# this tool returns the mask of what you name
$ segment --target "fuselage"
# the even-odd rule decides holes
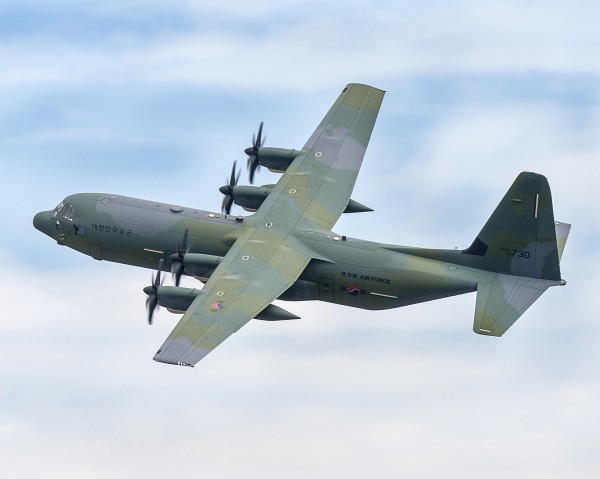
[[[190,252],[223,257],[245,228],[251,227],[246,218],[117,195],[95,193],[82,193],[69,196],[54,210],[37,213],[34,219],[34,226],[63,245],[100,260],[115,262],[156,270],[162,258],[164,270],[171,270],[170,256],[174,254],[185,231],[189,232]],[[318,300],[366,309],[387,309],[474,291],[478,285],[463,269],[445,261],[438,261],[391,250],[390,245],[350,238],[327,231],[293,229],[291,233],[314,252],[320,259],[311,261],[294,285],[278,298],[284,300]]]

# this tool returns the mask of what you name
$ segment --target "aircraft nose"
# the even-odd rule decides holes
[[[53,230],[53,226],[49,211],[44,211],[36,214],[33,219],[33,224],[36,229],[49,236],[52,236]]]

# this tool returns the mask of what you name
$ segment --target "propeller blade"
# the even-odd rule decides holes
[[[238,170],[236,175],[236,169],[237,161],[234,161],[231,172],[230,178],[227,185],[220,187],[219,190],[224,196],[221,206],[221,210],[223,214],[229,215],[233,204],[233,188],[237,185],[240,176],[241,170]]]
[[[178,255],[182,258],[189,250],[190,245],[188,243],[188,238],[189,230],[185,229],[182,239],[178,245],[178,249],[177,251]]]
[[[146,307],[148,311],[148,324],[151,325],[153,324],[153,315],[155,310],[158,306],[158,301],[155,295],[151,298],[148,298],[146,303]]]
[[[249,172],[249,180],[250,184],[253,184],[254,176],[256,169],[260,169],[260,165],[257,160],[257,156],[252,156],[252,161],[249,161],[249,168],[248,166]]]
[[[264,144],[264,140],[262,136],[263,124],[262,120],[259,125],[258,134],[255,136],[253,133],[253,142],[252,146],[244,150],[248,156],[247,163],[247,168],[249,172],[249,180],[251,184],[253,183],[255,171],[260,168],[260,164],[258,159],[258,155],[260,147]]]
[[[259,125],[259,128],[256,141],[254,144],[255,148],[258,149],[262,144],[262,131],[264,122],[261,121]]]
[[[230,178],[229,185],[230,186],[234,186],[237,184],[236,175],[236,169],[237,159],[233,164]]]
[[[181,277],[183,274],[184,270],[184,266],[182,262],[176,261],[178,262],[173,262],[171,270],[172,276],[174,280],[176,286],[179,286],[180,281]]]
[[[143,292],[149,296],[146,300],[146,308],[148,312],[148,324],[151,325],[153,320],[154,311],[158,308],[159,304],[158,297],[158,288],[162,285],[162,281],[164,281],[164,276],[161,281],[161,272],[163,268],[164,262],[162,258],[159,262],[158,269],[156,275],[152,274],[152,285],[144,288]]]
[[[228,215],[230,214],[233,203],[233,197],[229,195],[228,195],[223,198],[221,211],[225,214]]]
[[[184,257],[190,250],[191,246],[191,242],[188,241],[189,231],[190,230],[186,229],[181,240],[178,245],[176,253],[171,255],[169,259],[172,263],[171,272],[176,286],[179,286],[180,281],[182,276],[184,272]]]

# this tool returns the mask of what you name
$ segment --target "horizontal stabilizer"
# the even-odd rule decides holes
[[[485,335],[496,336],[502,336],[512,325],[549,287],[560,284],[560,282],[501,274],[494,274],[489,281],[482,281],[478,283],[474,324],[474,332]]]

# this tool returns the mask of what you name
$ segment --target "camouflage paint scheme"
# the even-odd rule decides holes
[[[571,225],[554,222],[551,196],[546,177],[533,173],[521,173],[471,246],[464,250],[434,250],[376,243],[338,235],[330,230],[344,211],[369,211],[350,198],[385,92],[366,85],[348,84],[301,151],[261,147],[260,163],[285,172],[276,185],[269,185],[268,196],[256,189],[262,202],[254,215],[239,217],[110,194],[85,193],[68,196],[55,210],[37,213],[33,225],[58,242],[94,258],[154,269],[162,258],[164,271],[172,267],[170,258],[187,229],[190,247],[184,256],[185,273],[208,279],[202,290],[161,285],[157,290],[158,303],[172,310],[185,313],[153,358],[157,361],[191,367],[251,319],[280,320],[298,317],[270,303],[277,298],[290,301],[319,300],[370,310],[387,309],[477,291],[474,332],[500,337],[548,287],[563,284],[558,263]],[[236,187],[241,194],[252,194],[252,187]],[[193,261],[206,267],[194,270]]]

